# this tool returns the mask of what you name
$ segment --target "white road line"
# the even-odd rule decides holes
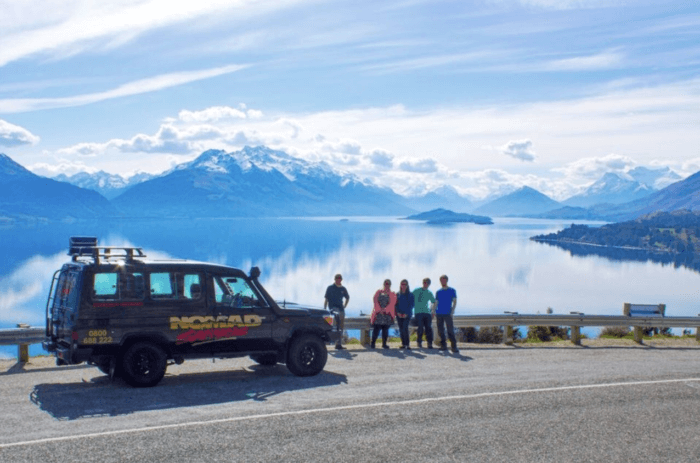
[[[700,382],[700,378],[639,381],[569,386],[481,393],[473,394],[418,399],[390,402],[383,402],[294,411],[227,418],[205,421],[196,421],[149,427],[145,427],[58,437],[24,441],[12,443],[0,444],[0,449],[13,447],[101,437],[143,432],[209,425],[290,416],[294,416],[339,411],[388,406],[407,405],[456,400],[461,400],[534,393],[618,387],[689,382]]]

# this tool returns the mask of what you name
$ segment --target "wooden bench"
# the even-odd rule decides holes
[[[631,318],[637,317],[640,318],[663,318],[665,315],[665,304],[638,304],[624,303],[623,314]],[[633,325],[634,336],[634,340],[639,343],[642,343],[643,335],[643,327]]]

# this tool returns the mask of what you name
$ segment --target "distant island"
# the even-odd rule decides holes
[[[572,244],[621,248],[651,252],[657,252],[681,254],[693,254],[700,251],[700,213],[687,210],[680,210],[672,212],[658,212],[642,216],[635,220],[604,225],[600,227],[593,227],[573,224],[569,227],[556,233],[533,236],[530,240],[558,244]]]
[[[463,213],[458,213],[445,209],[439,208],[429,211],[409,216],[404,218],[406,220],[420,220],[425,221],[429,224],[463,223],[473,223],[481,225],[489,225],[493,224],[491,217],[474,215]]]

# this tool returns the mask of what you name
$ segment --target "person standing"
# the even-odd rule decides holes
[[[337,312],[338,324],[338,328],[340,335],[335,347],[338,350],[346,349],[342,345],[344,330],[345,309],[349,301],[349,294],[347,290],[342,284],[342,274],[336,274],[334,278],[334,283],[327,287],[324,302],[324,309],[328,309]]]
[[[449,279],[445,274],[440,277],[441,288],[435,293],[436,305],[434,303],[437,322],[438,333],[440,337],[441,343],[439,350],[447,350],[445,332],[445,324],[447,327],[447,336],[451,342],[452,352],[456,353],[460,352],[457,347],[456,338],[454,332],[453,316],[456,306],[457,298],[456,291],[447,285]]]
[[[400,282],[400,289],[397,294],[396,315],[402,344],[400,348],[410,350],[409,324],[413,313],[414,303],[414,295],[410,292],[410,288],[407,280],[405,279]]]
[[[379,332],[382,331],[382,346],[385,350],[390,348],[387,343],[389,327],[393,324],[395,316],[396,294],[391,291],[391,280],[384,280],[384,287],[376,291],[373,300],[374,304],[372,313],[370,317],[370,321],[373,328],[371,344],[371,348],[374,349]]]
[[[431,307],[436,301],[434,295],[428,288],[431,283],[430,278],[424,278],[422,288],[418,288],[413,291],[415,307],[415,314],[417,325],[417,342],[418,348],[422,348],[422,341],[424,331],[428,349],[433,349],[433,337],[432,320]]]

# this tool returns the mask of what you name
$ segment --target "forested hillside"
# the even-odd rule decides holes
[[[593,227],[573,224],[569,227],[556,233],[534,236],[530,239],[537,241],[572,243],[606,246],[634,248],[657,252],[690,253],[700,252],[700,212],[682,210],[671,212],[659,212],[643,216],[635,220],[605,225],[600,227]]]

